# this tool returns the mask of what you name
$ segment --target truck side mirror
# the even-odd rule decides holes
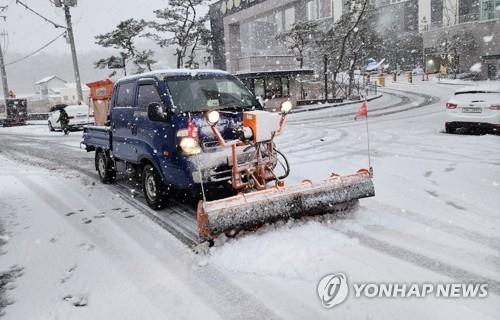
[[[148,118],[152,121],[168,121],[168,115],[162,111],[162,105],[159,103],[154,102],[149,104],[147,110]]]
[[[257,97],[256,95],[256,100],[258,101],[262,108],[262,110],[265,110],[265,100],[261,97],[263,96],[258,95]]]

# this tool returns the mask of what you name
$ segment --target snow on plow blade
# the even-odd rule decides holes
[[[199,203],[197,215],[199,237],[203,240],[214,239],[217,235],[234,230],[252,229],[267,223],[301,217],[326,214],[335,211],[336,205],[345,203],[362,198],[375,196],[374,186],[370,174],[367,170],[360,170],[358,173],[346,176],[336,176],[317,182],[305,181],[301,183],[287,187],[277,187],[239,195],[219,200]]]

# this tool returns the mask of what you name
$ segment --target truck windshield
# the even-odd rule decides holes
[[[179,112],[217,110],[242,110],[240,109],[248,110],[256,107],[260,108],[259,104],[251,92],[232,76],[224,75],[199,75],[195,76],[180,76],[168,77],[165,79],[175,106]]]

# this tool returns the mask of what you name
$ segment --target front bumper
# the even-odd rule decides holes
[[[226,147],[221,147],[213,148],[198,155],[185,158],[187,159],[188,169],[191,173],[192,177],[194,183],[218,183],[231,180],[232,176],[232,149],[230,145]],[[236,149],[238,164],[242,164],[250,162],[255,159],[255,149],[247,146],[237,146]]]

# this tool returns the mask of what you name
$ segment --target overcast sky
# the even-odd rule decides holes
[[[78,6],[72,9],[76,45],[79,52],[87,52],[99,48],[94,42],[94,35],[110,31],[121,21],[132,17],[137,18],[151,19],[154,17],[153,10],[166,7],[168,0],[78,0]],[[16,0],[0,0],[0,5],[8,5],[7,22],[0,21],[0,28],[8,31],[9,37],[7,51],[12,52],[31,53],[64,31],[56,28],[16,3]],[[65,25],[64,13],[61,8],[57,8],[48,0],[21,0],[25,3],[48,18],[60,24]],[[61,38],[44,51],[50,53],[63,53],[70,49],[63,38]]]

